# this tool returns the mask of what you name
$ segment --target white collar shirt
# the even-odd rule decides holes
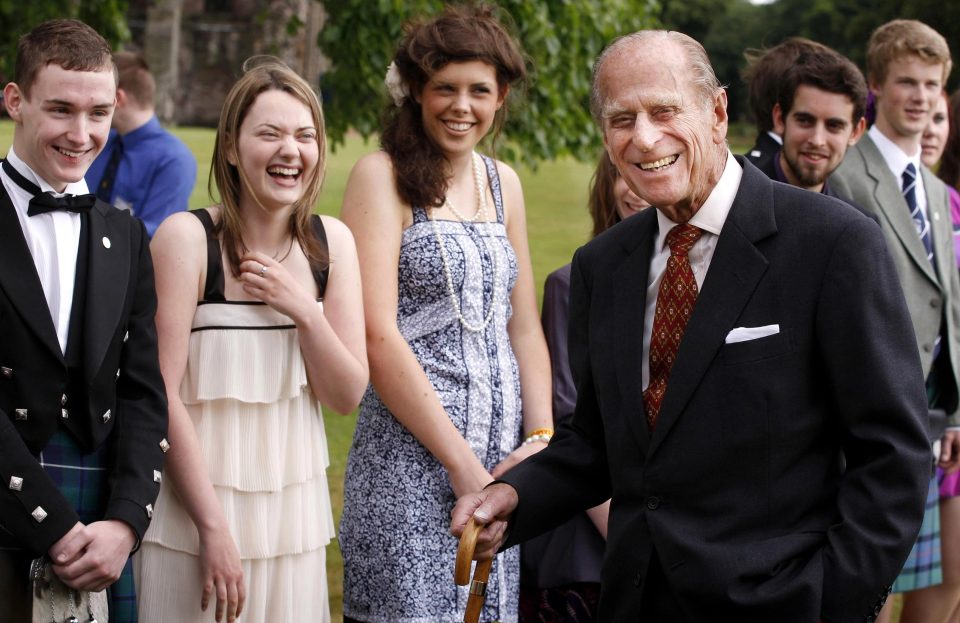
[[[927,198],[922,176],[920,172],[922,167],[921,158],[921,151],[918,143],[916,153],[911,156],[907,154],[884,134],[875,125],[870,128],[869,133],[871,138],[883,157],[886,164],[897,182],[898,188],[902,191],[902,176],[908,164],[913,163],[916,173],[916,187],[915,194],[918,207],[929,220],[929,213],[927,209]],[[902,208],[907,209],[905,199]]]
[[[28,207],[32,196],[9,178],[0,167],[0,178],[17,214],[26,243],[32,257],[48,306],[62,352],[65,353],[69,331],[69,324],[72,308],[81,225],[81,214],[59,210],[34,216],[28,216]],[[42,192],[50,191],[60,196],[48,183],[37,175],[23,160],[19,158],[11,146],[6,159],[23,177],[39,186]],[[78,182],[68,184],[63,194],[87,194],[88,188],[82,177]]]
[[[704,203],[688,222],[704,232],[690,250],[688,256],[699,291],[702,287],[715,251],[720,233],[731,209],[742,179],[743,169],[728,150],[724,170],[718,182]],[[642,376],[642,388],[646,389],[649,382],[649,350],[658,292],[670,253],[665,237],[676,224],[657,210],[658,230],[648,276],[643,331]]]

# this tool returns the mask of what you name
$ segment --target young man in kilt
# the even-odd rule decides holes
[[[128,559],[148,526],[161,475],[167,424],[165,392],[159,369],[154,318],[156,301],[146,229],[129,212],[118,210],[90,196],[83,175],[106,142],[116,99],[116,75],[108,43],[89,26],[74,20],[53,20],[40,25],[19,40],[14,80],[3,88],[4,106],[15,124],[13,144],[0,167],[0,598],[7,621],[30,621],[29,560],[47,554],[59,579],[81,592],[110,588],[111,622],[136,621],[136,603]]]

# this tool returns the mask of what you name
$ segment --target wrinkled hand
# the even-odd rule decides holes
[[[475,560],[485,560],[493,557],[503,544],[510,516],[515,509],[519,501],[516,490],[510,485],[503,483],[497,483],[475,493],[471,493],[459,498],[451,514],[450,533],[459,539],[471,515],[478,524],[485,526],[479,535],[474,554]]]
[[[960,468],[960,430],[956,429],[947,429],[941,438],[940,453],[938,463],[939,466],[950,474]]]
[[[228,530],[224,528],[201,534],[200,547],[201,572],[204,581],[201,599],[201,611],[206,611],[212,596],[216,597],[215,620],[220,622],[226,614],[226,621],[233,622],[240,616],[245,602],[246,591],[243,572],[238,550]]]
[[[529,443],[522,444],[512,452],[502,461],[495,467],[492,473],[494,479],[498,479],[504,475],[509,470],[527,458],[547,447],[547,442],[541,441],[533,441]]]
[[[240,280],[246,293],[267,304],[272,308],[295,320],[309,313],[310,308],[316,306],[316,302],[312,295],[288,272],[285,266],[264,253],[250,252],[241,257],[240,272]]]
[[[52,546],[48,552],[53,563],[53,571],[66,585],[77,590],[94,592],[102,590],[113,584],[119,577],[136,541],[135,533],[126,523],[116,520],[106,520],[84,525],[78,522],[69,532]]]

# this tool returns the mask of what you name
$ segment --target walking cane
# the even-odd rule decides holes
[[[470,578],[471,565],[478,537],[483,527],[471,517],[468,522],[460,539],[457,552],[454,577],[456,585],[463,586],[470,584],[469,594],[463,623],[477,623],[484,605],[487,582],[493,558],[477,562],[472,582]]]

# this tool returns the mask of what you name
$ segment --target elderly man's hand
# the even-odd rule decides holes
[[[490,558],[499,550],[503,543],[510,516],[519,502],[516,490],[510,485],[503,483],[495,483],[478,492],[465,495],[460,498],[453,510],[450,533],[459,538],[462,534],[471,516],[480,524],[485,526],[478,538],[475,550],[474,559],[481,560]]]

